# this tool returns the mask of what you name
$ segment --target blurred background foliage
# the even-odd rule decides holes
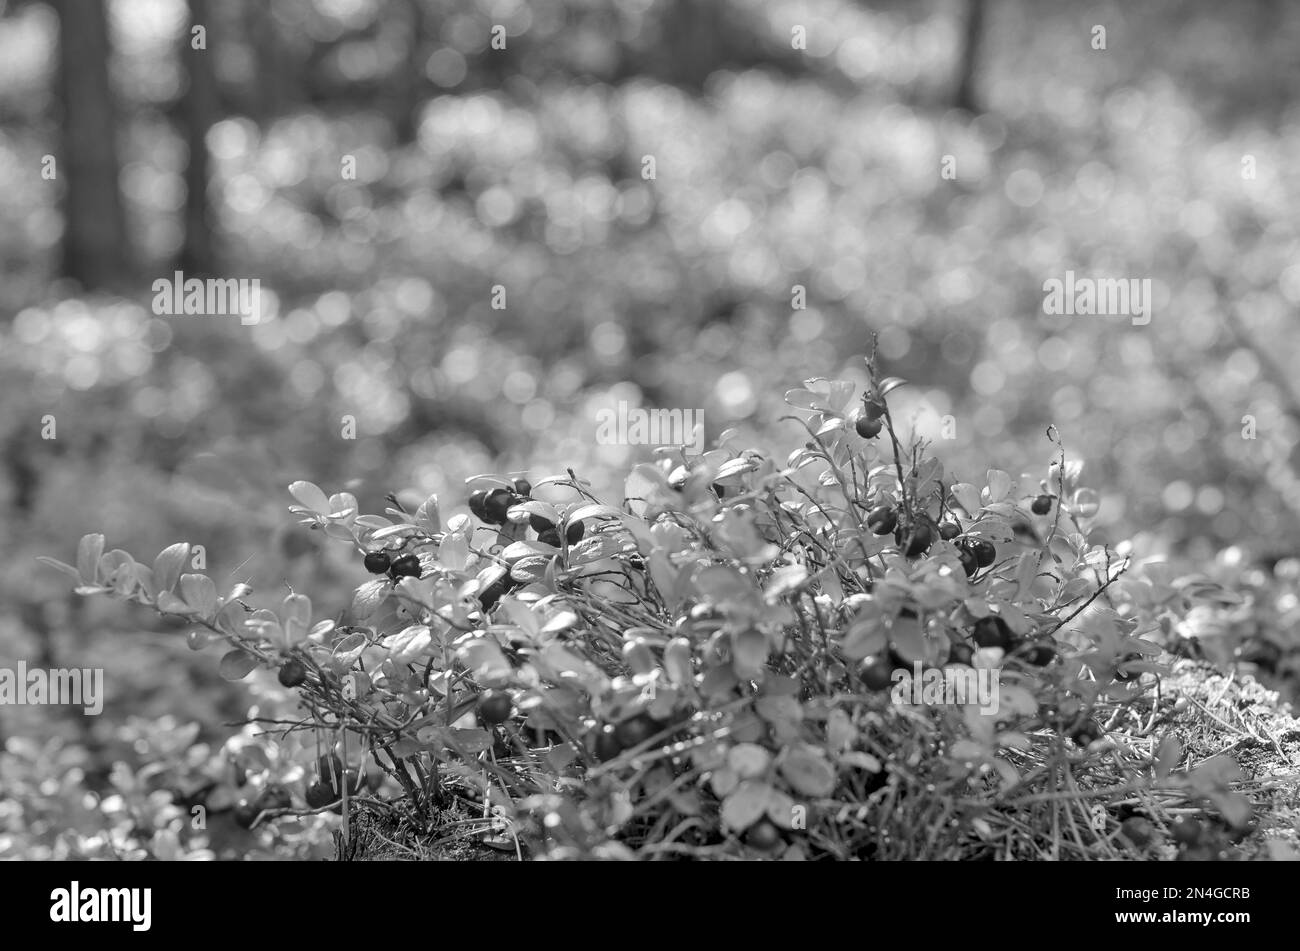
[[[289,584],[333,612],[363,575],[341,546],[323,546],[290,523],[284,486],[298,477],[357,493],[366,511],[382,511],[386,492],[442,495],[444,514],[463,507],[463,479],[482,471],[579,472],[610,496],[640,449],[596,444],[596,412],[618,404],[704,409],[709,439],[731,426],[782,455],[804,439],[782,416],[781,392],[810,375],[859,379],[870,333],[878,333],[884,367],[912,383],[895,395],[895,418],[909,421],[957,477],[977,482],[988,466],[1045,475],[1053,422],[1103,498],[1104,532],[1195,561],[1233,544],[1268,562],[1296,550],[1300,272],[1296,222],[1300,9],[1281,0],[1123,4],[999,0],[163,0],[0,0],[0,531],[0,661],[108,667],[109,704],[99,721],[14,708],[0,711],[0,732],[59,736],[110,756],[128,715],[198,720],[214,739],[247,699],[156,620],[113,603],[77,603],[34,555],[69,558],[78,536],[96,530],[143,559],[177,539],[204,545],[219,585],[249,579],[272,600]],[[1071,269],[1082,276],[1151,278],[1157,292],[1152,323],[1044,316],[1042,283]],[[174,272],[262,281],[262,323],[153,316],[151,283]],[[807,309],[791,309],[793,285],[807,287]],[[357,439],[340,438],[343,416],[357,418]],[[494,25],[505,27],[506,50],[489,48]],[[192,25],[205,27],[206,50],[192,49]],[[56,418],[57,440],[40,438],[45,416]],[[1092,48],[1094,25],[1106,26],[1106,50]],[[956,160],[956,180],[939,176],[945,155]],[[506,287],[506,309],[490,306],[496,284]],[[1249,414],[1259,438],[1241,438]]]

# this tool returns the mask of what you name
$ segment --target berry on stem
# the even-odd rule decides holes
[[[975,557],[978,566],[982,568],[991,565],[996,558],[996,548],[992,543],[984,539],[975,538],[970,540],[969,549]]]
[[[390,566],[390,571],[394,579],[402,577],[410,577],[419,578],[421,574],[421,568],[418,557],[412,553],[406,553],[393,560]]]
[[[860,436],[867,439],[875,438],[881,431],[882,425],[878,419],[869,419],[864,416],[858,418],[855,423],[855,429]]]
[[[1010,648],[1014,637],[1013,633],[1003,619],[995,615],[990,615],[977,620],[972,631],[973,640],[980,648],[988,648],[997,647],[1006,650]]]
[[[771,851],[779,846],[782,840],[780,830],[769,819],[761,819],[749,828],[745,834],[745,843],[755,849],[766,852]]]
[[[866,657],[860,662],[857,671],[859,678],[868,689],[874,691],[881,691],[889,688],[893,682],[893,665],[889,659],[880,655],[874,655]]]
[[[1034,514],[1040,516],[1050,513],[1053,499],[1051,495],[1041,494],[1035,498],[1031,504],[1031,510]]]
[[[329,805],[339,798],[332,784],[328,784],[322,780],[311,784],[306,788],[305,799],[308,807],[312,809],[319,809]]]
[[[934,536],[930,525],[926,522],[920,522],[913,526],[911,531],[908,535],[904,551],[905,555],[910,558],[917,557],[926,552],[934,542]]]
[[[485,522],[502,525],[506,523],[508,511],[512,503],[512,494],[508,489],[498,488],[489,492],[484,502]]]
[[[884,535],[895,531],[897,524],[897,515],[895,509],[889,505],[880,505],[870,511],[867,517],[867,525],[875,535]]]
[[[1036,666],[1045,666],[1051,663],[1057,653],[1053,645],[1043,642],[1038,642],[1026,646],[1019,652],[1021,657],[1026,663]]]
[[[299,660],[291,658],[282,665],[278,673],[278,680],[281,685],[287,688],[294,688],[306,681],[308,671],[304,664]]]
[[[233,811],[233,816],[235,823],[244,829],[251,829],[255,820],[262,810],[246,799],[241,799],[236,805]]]
[[[511,696],[504,691],[490,690],[480,695],[478,702],[478,713],[483,722],[492,725],[497,725],[503,723],[509,719],[513,711],[514,705]]]

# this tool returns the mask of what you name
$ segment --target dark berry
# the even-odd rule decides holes
[[[962,643],[955,643],[951,645],[948,658],[948,663],[970,666],[975,651],[968,644]]]
[[[334,789],[333,785],[322,781],[318,781],[309,785],[306,790],[305,799],[309,809],[319,809],[329,805],[339,798]]]
[[[885,535],[894,531],[897,525],[897,513],[891,505],[880,505],[870,511],[867,517],[867,525],[875,535]]]
[[[233,813],[233,817],[236,824],[245,829],[251,829],[255,820],[261,811],[257,806],[245,799],[241,799],[234,808]]]
[[[905,658],[896,648],[894,644],[891,643],[887,650],[887,654],[889,663],[894,670],[903,670],[910,674],[913,670],[913,663]]]
[[[961,532],[960,525],[954,521],[946,520],[939,525],[939,534],[942,539],[946,541],[950,541],[957,537]]]
[[[1140,816],[1131,816],[1121,821],[1121,833],[1134,845],[1140,848],[1149,844],[1153,837],[1154,827],[1150,820]]]
[[[552,528],[539,532],[538,539],[539,542],[550,545],[557,548],[561,547],[562,541],[557,529]]]
[[[863,418],[870,420],[878,420],[884,413],[886,408],[883,402],[874,398],[866,398],[863,402]]]
[[[876,691],[881,691],[889,688],[893,682],[893,666],[890,660],[880,655],[872,655],[862,660],[857,669],[858,677],[869,690]]]
[[[1039,642],[1027,646],[1020,651],[1019,655],[1026,663],[1036,666],[1045,666],[1051,663],[1056,656],[1056,648],[1048,643]]]
[[[642,713],[625,720],[616,725],[614,731],[615,737],[624,748],[629,748],[639,745],[659,731],[659,727],[655,720],[647,714]]]
[[[516,477],[513,481],[514,492],[518,495],[525,498],[531,496],[532,486],[526,479]]]
[[[857,419],[855,423],[855,428],[857,432],[861,437],[869,439],[874,438],[879,434],[882,428],[881,422],[877,419],[868,419],[864,416]]]
[[[969,546],[970,550],[974,555],[979,567],[987,567],[992,564],[996,557],[996,548],[992,543],[984,539],[971,539]]]
[[[491,690],[483,692],[478,701],[478,713],[481,720],[485,723],[493,725],[501,724],[509,719],[513,711],[513,701],[509,694],[502,691]]]
[[[748,829],[745,834],[745,842],[752,848],[766,852],[770,851],[778,847],[782,840],[780,830],[770,820],[762,819],[757,822]]]
[[[982,648],[998,647],[1005,650],[1009,648],[1013,640],[1013,634],[1003,619],[997,616],[987,616],[977,620],[972,631],[972,636],[976,644]]]
[[[1178,816],[1171,824],[1171,834],[1174,840],[1184,846],[1194,846],[1201,838],[1203,830],[1201,824],[1197,819],[1185,816]]]
[[[931,528],[927,523],[922,522],[915,525],[908,536],[904,550],[906,557],[917,557],[927,551],[933,542],[934,538]]]
[[[594,751],[598,759],[603,762],[610,760],[618,756],[624,748],[615,734],[615,728],[611,725],[603,725],[597,734]]]
[[[481,521],[486,522],[488,521],[485,505],[488,494],[488,490],[480,489],[471,493],[468,500],[468,505],[472,514]]]
[[[530,527],[536,532],[540,534],[555,528],[555,524],[550,520],[540,515],[530,513],[529,520]]]
[[[1031,504],[1031,510],[1034,514],[1039,516],[1046,515],[1051,511],[1052,499],[1050,495],[1043,494],[1036,497]]]
[[[389,554],[385,551],[373,551],[366,554],[364,558],[364,565],[367,571],[373,574],[382,574],[388,571],[390,566],[390,559]]]
[[[419,578],[421,574],[421,568],[418,557],[412,553],[406,553],[391,562],[390,570],[394,578],[407,577]]]
[[[493,524],[505,524],[507,520],[507,514],[512,502],[512,494],[508,489],[498,488],[489,492],[484,502],[484,521]]]
[[[575,545],[583,538],[585,530],[583,521],[575,521],[568,524],[565,533],[565,539],[569,545]]]
[[[287,688],[293,688],[302,684],[307,678],[307,667],[296,659],[290,659],[281,666],[278,675],[278,679],[281,685]]]

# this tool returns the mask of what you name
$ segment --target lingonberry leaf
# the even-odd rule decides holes
[[[224,654],[219,663],[219,673],[222,678],[232,682],[241,680],[248,676],[258,665],[258,661],[255,656],[244,650],[236,648]]]
[[[79,540],[77,556],[77,568],[81,579],[85,585],[94,586],[99,582],[98,569],[99,561],[104,549],[105,537],[101,534],[86,534]]]
[[[174,591],[178,582],[185,562],[189,555],[190,547],[187,542],[178,542],[166,548],[156,557],[153,568],[155,588],[158,592],[169,592]]]
[[[210,578],[202,574],[191,573],[182,575],[180,579],[180,593],[185,602],[199,617],[208,618],[214,614],[218,605],[218,598],[215,585]]]
[[[1004,471],[996,469],[990,469],[987,473],[987,503],[992,504],[1002,502],[1010,493],[1012,486],[1012,481],[1010,475]]]
[[[320,515],[327,515],[331,510],[329,498],[316,484],[303,480],[299,480],[289,484],[288,491],[304,507]]]
[[[727,763],[739,778],[744,779],[756,778],[765,774],[771,764],[771,755],[760,745],[753,743],[742,743],[734,746],[727,752]]]
[[[82,574],[78,569],[59,560],[45,556],[37,556],[35,560],[57,570],[77,581],[82,580]]]
[[[817,798],[829,795],[835,788],[835,772],[833,766],[827,761],[823,752],[815,747],[805,744],[800,744],[789,749],[780,764],[779,771],[794,791],[804,796]]]
[[[767,810],[771,788],[766,782],[750,780],[739,783],[726,797],[721,808],[721,817],[725,825],[732,830],[739,832],[748,828],[764,816]]]
[[[416,527],[429,534],[440,532],[442,527],[439,510],[438,499],[436,494],[428,497],[419,507],[416,512],[414,523]]]

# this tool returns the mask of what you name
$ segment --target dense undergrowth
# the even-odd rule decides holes
[[[802,445],[781,457],[739,446],[728,432],[707,452],[672,447],[628,473],[623,500],[597,499],[575,471],[533,481],[512,473],[470,479],[469,512],[443,517],[437,497],[409,512],[393,495],[384,514],[364,514],[350,492],[329,494],[308,481],[289,486],[301,524],[352,548],[371,575],[342,617],[315,617],[308,594],[291,590],[274,608],[258,606],[249,584],[225,592],[192,568],[189,544],[171,545],[149,566],[87,534],[72,565],[45,560],[76,579],[79,594],[104,593],[186,619],[189,646],[218,655],[223,677],[252,684],[255,703],[239,733],[217,750],[174,722],[129,724],[140,769],[119,762],[100,792],[84,791],[84,751],[11,739],[4,765],[3,846],[20,854],[105,857],[664,858],[1054,859],[1290,857],[1296,806],[1267,777],[1293,770],[1300,730],[1253,674],[1284,690],[1295,682],[1296,652],[1283,636],[1299,612],[1294,564],[1252,569],[1230,553],[1198,575],[1088,541],[1099,500],[1052,428],[1049,464],[1041,475],[949,473],[925,444],[901,444],[887,402],[902,380],[881,378],[870,360],[870,387],[816,379],[786,394]],[[941,672],[973,688],[990,671],[998,690],[972,704],[940,691]]]

